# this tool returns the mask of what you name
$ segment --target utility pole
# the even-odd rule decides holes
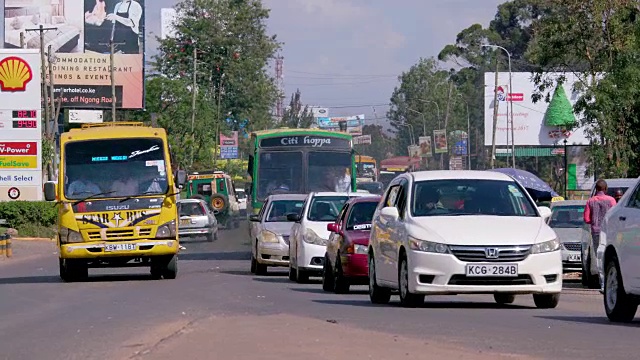
[[[108,43],[100,43],[100,45],[108,45],[110,49],[110,72],[112,103],[112,122],[116,122],[116,100],[117,102],[116,96],[115,73],[115,60],[114,56],[116,48],[116,46],[120,45],[124,45],[126,43],[117,43],[113,41],[113,35]]]
[[[54,127],[52,130],[52,134],[57,133],[57,127],[56,108],[54,90],[54,88],[53,65],[55,61],[55,56],[52,51],[52,47],[50,44],[48,47],[48,52],[47,57],[48,61],[49,79],[50,101],[51,111],[50,109],[52,119],[54,123]]]
[[[38,31],[40,35],[40,44],[41,66],[41,71],[43,95],[44,104],[43,109],[44,109],[45,127],[45,132],[48,136],[51,132],[50,125],[49,103],[49,97],[46,79],[46,66],[47,62],[45,57],[44,42],[44,31],[57,30],[57,27],[48,27],[46,28],[41,25],[40,24],[38,28],[24,29],[28,32],[34,31]]]
[[[20,47],[24,49],[26,44],[25,43],[25,36],[24,32],[20,32]]]
[[[450,107],[451,100],[451,96],[453,89],[454,84],[450,79],[449,82],[449,87],[448,94],[447,103],[444,122],[445,137],[448,137],[447,130],[448,122]],[[441,152],[440,157],[440,165],[441,169],[445,169],[444,168],[443,154]],[[447,148],[447,161],[449,158],[449,153]],[[447,147],[449,145],[447,140]],[[447,170],[448,168],[448,163],[447,165]]]
[[[499,77],[498,79],[499,63],[497,56],[496,59],[495,81],[494,88],[494,108],[493,117],[492,142],[491,165],[492,170],[495,168],[496,152],[496,135],[498,112],[499,103],[498,98],[498,85]]]
[[[194,46],[193,53],[193,65],[192,88],[192,106],[191,131],[192,135],[191,158],[191,166],[193,166],[194,159],[195,137],[195,127],[196,111],[197,89],[197,47]]]

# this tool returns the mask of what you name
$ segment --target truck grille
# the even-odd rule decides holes
[[[454,256],[460,260],[466,262],[517,262],[522,261],[528,257],[531,249],[531,245],[522,245],[520,246],[450,246],[451,251]]]
[[[570,251],[580,251],[582,250],[581,245],[581,243],[563,243],[564,248]]]
[[[103,240],[101,233],[105,230],[105,240],[111,240],[115,241],[120,240],[132,239],[140,237],[150,237],[152,230],[151,228],[139,228],[136,236],[136,231],[133,227],[128,229],[115,229],[97,230],[93,230],[87,231],[87,235],[90,241],[96,241]]]

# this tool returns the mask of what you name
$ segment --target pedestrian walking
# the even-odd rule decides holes
[[[601,225],[608,210],[615,206],[617,202],[612,196],[607,195],[608,186],[605,180],[600,179],[595,183],[596,193],[590,198],[588,200],[585,206],[584,215],[584,222],[590,225],[593,252],[596,252],[599,245]]]

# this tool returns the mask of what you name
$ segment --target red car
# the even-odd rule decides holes
[[[371,222],[375,211],[381,198],[379,195],[353,198],[345,203],[335,223],[328,224],[327,228],[331,233],[328,241],[323,270],[323,290],[338,293],[347,293],[351,285],[368,285],[368,252],[369,236],[371,228]]]

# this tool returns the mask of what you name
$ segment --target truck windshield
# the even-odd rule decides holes
[[[124,197],[142,195],[154,195],[163,194],[168,191],[168,185],[164,146],[162,139],[154,138],[129,138],[125,139],[107,139],[79,141],[67,143],[64,149],[64,194],[67,199],[83,199],[91,196],[95,198],[112,197]]]

